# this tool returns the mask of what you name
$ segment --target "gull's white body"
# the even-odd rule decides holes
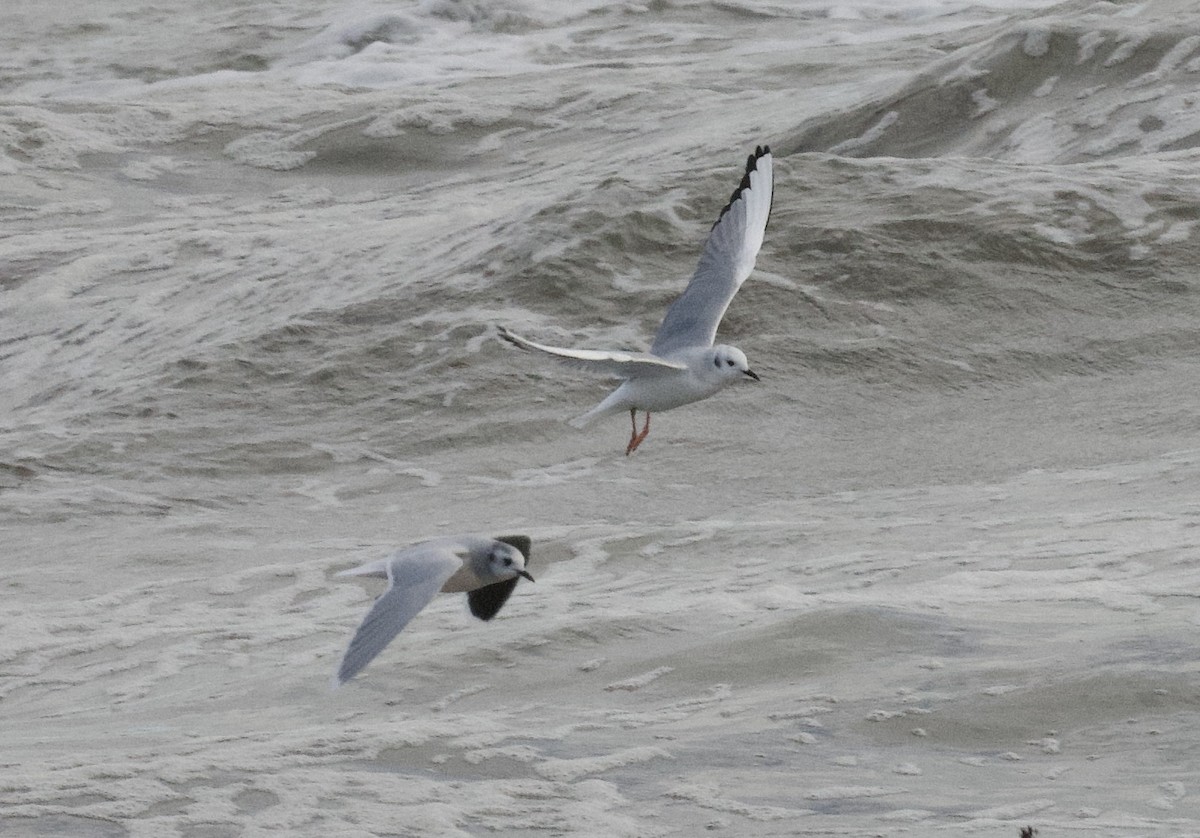
[[[597,419],[610,414],[635,409],[648,413],[665,411],[709,397],[725,387],[743,378],[748,368],[744,358],[732,368],[714,364],[714,348],[702,347],[691,347],[672,353],[664,359],[677,363],[679,367],[663,367],[663,372],[643,371],[627,379],[595,407],[586,413],[571,420],[571,424],[582,428]]]
[[[773,198],[773,165],[769,147],[760,147],[748,158],[745,175],[710,232],[698,266],[683,294],[670,305],[648,353],[574,349],[549,346],[525,339],[501,327],[501,336],[515,345],[547,353],[572,366],[621,377],[626,380],[593,409],[571,421],[579,428],[603,416],[628,410],[635,427],[626,454],[634,450],[649,432],[649,415],[706,398],[734,382],[747,379],[758,380],[741,349],[725,345],[713,345],[719,323],[739,287],[751,273],[764,237]],[[636,429],[636,410],[646,412],[646,424],[640,436]]]
[[[338,576],[364,576],[386,578],[390,585],[375,602],[357,629],[340,661],[334,686],[344,684],[364,668],[439,592],[468,592],[472,613],[484,620],[490,619],[503,605],[519,577],[532,578],[525,569],[531,543],[525,536],[509,536],[496,539],[472,536],[459,536],[432,540],[399,550],[387,558],[341,572]]]

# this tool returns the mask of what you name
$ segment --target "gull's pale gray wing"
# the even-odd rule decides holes
[[[386,561],[390,586],[374,603],[356,631],[340,662],[335,678],[337,685],[344,684],[365,667],[434,597],[452,575],[462,567],[464,561],[448,544],[418,546],[399,551]]]
[[[518,583],[520,577],[513,578],[481,587],[467,593],[470,612],[476,617],[485,621],[492,619],[505,603]],[[513,546],[521,552],[524,558],[526,570],[530,564],[531,540],[528,536],[518,535],[516,536],[498,536],[496,540]]]
[[[698,266],[683,294],[672,303],[659,327],[650,351],[656,355],[664,356],[682,348],[712,345],[721,319],[739,288],[751,272],[763,241],[771,209],[773,192],[773,168],[769,146],[762,146],[749,156],[743,178],[711,229]]]
[[[607,374],[622,378],[639,377],[650,377],[687,369],[686,364],[670,361],[649,353],[560,348],[541,344],[521,337],[501,326],[499,330],[501,337],[520,348],[540,351],[554,356],[559,360],[571,366],[591,372]]]

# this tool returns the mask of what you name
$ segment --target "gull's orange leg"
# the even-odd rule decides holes
[[[640,433],[637,432],[635,415],[637,409],[631,409],[631,418],[632,432],[631,439],[627,447],[626,452],[627,456],[634,452],[647,436],[650,429],[650,414],[647,410],[644,426]]]

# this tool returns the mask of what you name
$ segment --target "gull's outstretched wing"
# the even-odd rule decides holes
[[[500,326],[499,331],[501,337],[519,347],[544,352],[552,355],[568,365],[592,372],[608,374],[622,378],[652,376],[687,369],[686,364],[666,360],[648,353],[560,348],[541,344],[526,339]]]
[[[485,621],[492,619],[506,602],[521,577],[514,577],[503,581],[484,586],[468,592],[468,601],[471,612],[475,617]],[[529,566],[531,547],[531,540],[528,536],[518,535],[516,536],[498,536],[496,540],[513,546],[521,552],[525,561],[525,568]]]
[[[385,561],[389,583],[388,589],[376,600],[359,626],[341,660],[335,678],[335,685],[344,684],[365,667],[434,597],[452,575],[462,567],[463,560],[450,546],[442,545],[421,545],[399,551]]]
[[[681,348],[712,345],[721,319],[737,291],[751,272],[762,244],[772,205],[773,185],[772,157],[768,146],[762,146],[749,156],[743,178],[711,229],[698,266],[683,294],[671,304],[657,332],[650,351],[656,355],[666,355]]]

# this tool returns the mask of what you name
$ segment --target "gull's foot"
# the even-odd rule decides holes
[[[633,432],[625,453],[627,457],[636,450],[641,443],[648,435],[650,428],[650,413],[646,412],[646,417],[643,429],[639,434],[636,429],[635,411],[631,409],[631,421],[633,425]]]

